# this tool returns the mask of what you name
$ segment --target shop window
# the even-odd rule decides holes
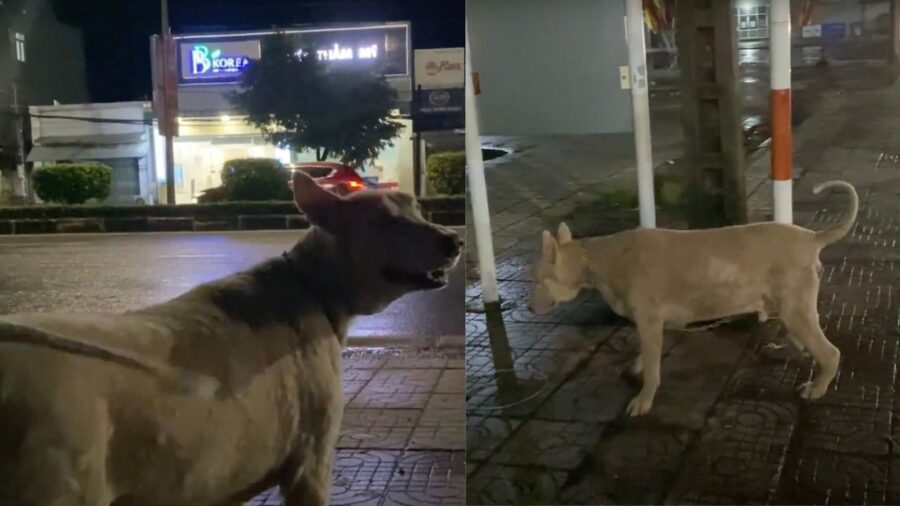
[[[740,6],[735,8],[736,23],[739,40],[752,40],[768,38],[769,34],[769,7],[766,5],[759,5],[755,6]]]
[[[14,35],[15,43],[16,59],[20,62],[26,62],[25,41],[25,35],[21,33],[16,32]]]

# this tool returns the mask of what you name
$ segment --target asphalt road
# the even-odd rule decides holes
[[[167,300],[199,284],[226,276],[280,253],[293,245],[301,233],[296,231],[267,231],[259,232],[13,236],[0,238],[0,314],[31,311],[124,311]],[[447,336],[462,336],[464,332],[464,262],[451,272],[450,284],[442,291],[412,293],[395,302],[380,314],[358,319],[350,331],[351,336],[429,339]]]

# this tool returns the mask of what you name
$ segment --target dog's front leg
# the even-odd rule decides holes
[[[641,371],[643,385],[639,393],[630,402],[628,406],[628,412],[630,416],[639,416],[647,413],[651,408],[654,397],[660,383],[660,374],[663,333],[663,323],[659,318],[654,316],[649,317],[645,316],[636,318],[637,330],[640,343],[640,352],[634,368]]]

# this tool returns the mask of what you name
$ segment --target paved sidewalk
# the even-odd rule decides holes
[[[339,441],[332,493],[332,505],[431,505],[454,506],[464,504],[464,476],[465,422],[463,390],[464,380],[463,349],[449,348],[440,351],[403,349],[391,350],[348,349],[344,354],[343,386],[346,399],[342,433]],[[277,490],[273,489],[249,502],[250,506],[280,506],[282,502]]]
[[[467,495],[469,504],[900,504],[900,406],[896,371],[900,326],[900,166],[900,85],[887,87],[831,92],[814,116],[799,129],[795,160],[800,169],[795,186],[795,223],[820,228],[840,219],[847,207],[844,197],[811,194],[813,184],[838,177],[854,183],[862,199],[858,222],[851,236],[823,251],[824,270],[819,309],[824,332],[844,353],[839,374],[826,396],[815,402],[801,402],[794,389],[812,374],[811,361],[788,348],[772,351],[765,344],[784,341],[783,330],[776,320],[763,325],[742,321],[702,332],[667,332],[660,390],[650,415],[636,420],[624,416],[625,405],[640,387],[621,373],[635,357],[633,327],[614,316],[598,295],[588,294],[542,318],[529,313],[523,304],[529,293],[528,270],[538,243],[502,245],[498,271],[509,342],[491,342],[481,313],[467,314]],[[752,202],[756,219],[763,219],[771,189],[765,179],[766,156],[751,169],[750,177],[762,182]],[[609,231],[635,225],[634,213],[612,209],[614,220],[589,226]],[[466,292],[472,303],[481,295],[475,283]]]

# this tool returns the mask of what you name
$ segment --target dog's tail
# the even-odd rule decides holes
[[[167,387],[172,388],[179,393],[208,399],[213,397],[220,388],[220,382],[213,377],[160,363],[153,360],[139,357],[127,351],[114,349],[99,345],[80,341],[26,326],[0,321],[0,343],[11,343],[49,348],[63,352],[115,363],[138,370],[155,377]]]
[[[850,184],[844,181],[828,181],[818,185],[813,189],[813,193],[818,194],[824,189],[835,187],[839,187],[848,193],[850,197],[850,203],[849,212],[846,218],[841,222],[829,228],[815,233],[819,244],[826,245],[836,242],[844,237],[850,232],[854,225],[858,213],[859,201],[857,193],[854,187]]]

